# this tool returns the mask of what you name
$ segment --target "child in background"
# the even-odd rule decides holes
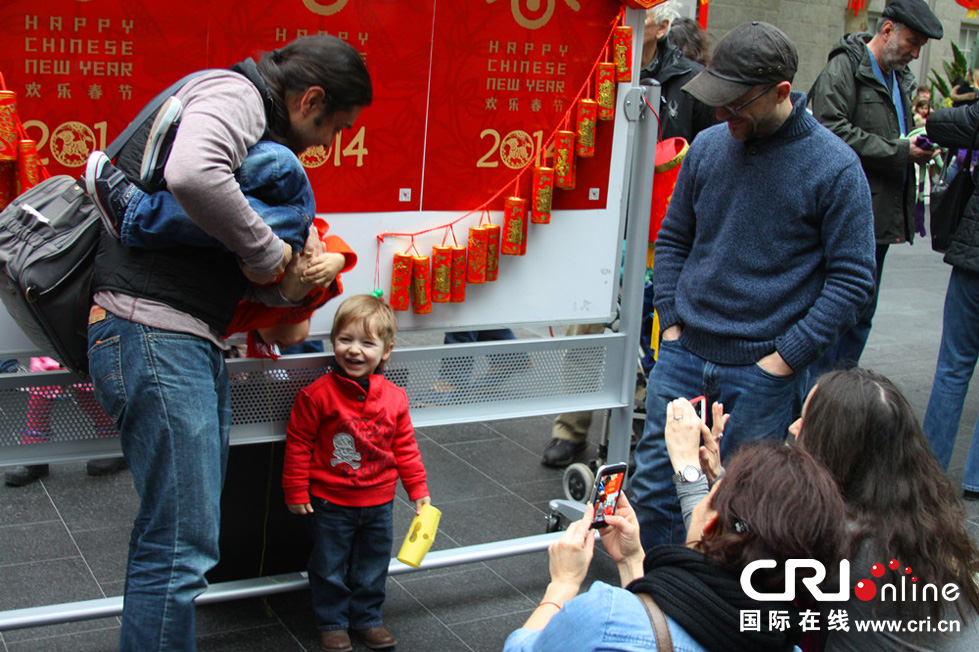
[[[391,307],[378,297],[357,294],[343,302],[335,316],[331,334],[335,358],[332,369],[297,394],[288,426],[282,483],[288,508],[292,513],[306,516],[308,530],[314,542],[308,565],[313,611],[322,649],[331,652],[352,651],[348,628],[371,649],[394,648],[396,640],[383,626],[381,607],[385,598],[385,584],[393,543],[392,509],[398,477],[419,514],[423,504],[431,504],[424,469],[409,415],[406,392],[379,374],[379,367],[389,358],[394,342],[397,321]]]
[[[235,174],[248,203],[279,238],[299,252],[318,244],[323,253],[311,260],[307,274],[317,279],[317,284],[291,306],[272,307],[256,301],[242,300],[223,336],[247,332],[249,357],[278,357],[278,344],[261,334],[273,329],[287,334],[281,344],[288,346],[304,340],[308,331],[308,321],[315,310],[343,292],[339,274],[354,268],[358,257],[340,237],[328,234],[329,223],[315,215],[315,197],[306,173],[298,157],[285,146],[271,141],[261,141],[250,148],[244,162]],[[184,211],[172,194],[164,189],[146,193],[112,164],[104,153],[96,151],[90,157],[86,172],[86,190],[93,198],[108,232],[129,247],[155,249],[178,246],[208,247],[226,249],[222,243],[199,227]],[[153,126],[156,134],[176,128],[176,121]],[[149,171],[159,167],[158,161],[150,160],[143,164]],[[147,178],[140,181],[151,186],[152,179]],[[162,111],[177,99],[172,97]]]

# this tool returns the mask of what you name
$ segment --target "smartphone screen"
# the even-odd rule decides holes
[[[592,503],[595,509],[595,515],[590,528],[601,528],[606,526],[605,517],[614,513],[618,498],[621,491],[628,468],[627,463],[617,463],[602,466],[598,469],[592,494]]]

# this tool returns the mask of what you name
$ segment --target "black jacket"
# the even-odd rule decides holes
[[[967,148],[971,137],[979,119],[979,102],[969,105],[935,111],[929,116],[926,126],[928,137],[933,141],[945,147]],[[967,205],[961,221],[954,235],[944,258],[946,263],[979,274],[979,187],[978,185]]]
[[[668,37],[659,41],[653,61],[640,72],[640,79],[653,78],[661,84],[660,118],[662,139],[680,136],[690,143],[700,131],[716,123],[716,111],[680,89],[703,69],[701,65],[685,58],[678,47],[670,44]]]
[[[859,156],[871,189],[877,244],[889,244],[913,241],[914,232],[915,172],[909,159],[910,141],[901,136],[897,112],[887,88],[874,76],[867,44],[873,36],[864,33],[845,35],[830,53],[828,62],[810,91],[813,115],[820,122],[845,141]],[[901,92],[906,128],[910,131],[914,125],[910,102],[915,86],[914,76],[906,69],[895,71]]]

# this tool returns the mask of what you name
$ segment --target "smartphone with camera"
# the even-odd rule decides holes
[[[614,514],[618,498],[621,493],[628,467],[627,463],[615,463],[601,466],[596,473],[594,486],[591,495],[591,502],[596,510],[591,526],[594,529],[606,527],[605,517]]]
[[[700,419],[704,421],[706,417],[706,408],[707,402],[705,396],[702,395],[688,400],[691,403]]]

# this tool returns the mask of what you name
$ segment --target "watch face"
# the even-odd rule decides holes
[[[687,466],[681,472],[685,481],[688,482],[694,482],[700,478],[701,474],[701,470],[693,466]]]

